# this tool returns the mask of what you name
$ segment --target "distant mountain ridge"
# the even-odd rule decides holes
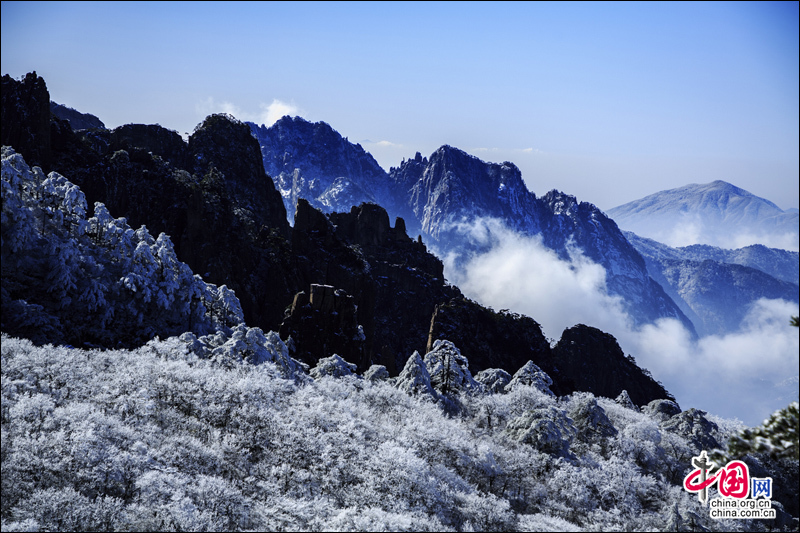
[[[707,244],[724,248],[739,248],[748,244],[763,244],[797,251],[800,219],[796,210],[784,211],[772,202],[724,181],[718,180],[707,184],[692,184],[673,189],[662,191],[611,209],[607,212],[622,228],[672,246],[683,246],[693,244]]]
[[[679,319],[689,331],[694,332],[693,324],[649,276],[643,259],[621,234],[616,224],[592,204],[577,201],[575,197],[554,190],[539,199],[527,188],[517,167],[512,163],[487,163],[452,146],[444,145],[428,157],[417,154],[386,174],[360,145],[353,145],[325,123],[313,124],[300,118],[285,117],[269,128],[249,124],[260,144],[266,171],[272,176],[285,201],[291,202],[305,194],[311,195],[310,202],[331,211],[348,211],[358,194],[385,207],[391,216],[403,217],[409,234],[419,233],[442,253],[459,252],[472,245],[464,228],[483,218],[497,219],[512,230],[531,236],[541,235],[544,244],[564,259],[569,259],[568,246],[577,246],[585,255],[605,268],[608,274],[607,287],[611,294],[622,296],[626,309],[637,324],[649,323],[659,318],[668,317]],[[346,195],[340,191],[356,191]]]
[[[794,302],[800,302],[800,288],[797,283],[798,273],[798,253],[756,245],[736,250],[726,250],[705,245],[697,245],[681,248],[672,248],[656,241],[641,237],[631,232],[622,232],[645,259],[649,273],[666,291],[692,321],[700,335],[725,334],[737,331],[742,321],[754,303],[760,299],[781,299]]]

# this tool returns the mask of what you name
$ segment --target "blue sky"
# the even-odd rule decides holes
[[[210,112],[230,111],[243,120],[265,121],[285,112],[327,122],[352,141],[361,143],[386,169],[418,151],[427,156],[442,144],[454,145],[488,161],[514,161],[531,189],[539,195],[556,188],[607,209],[663,189],[723,179],[787,208],[798,207],[799,143],[798,3],[377,3],[70,3],[2,2],[2,72],[17,78],[33,70],[45,78],[53,100],[98,116],[110,127],[132,122],[157,123],[181,133],[190,132]]]

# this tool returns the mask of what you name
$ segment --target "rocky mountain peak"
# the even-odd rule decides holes
[[[291,219],[298,199],[303,198],[326,213],[348,210],[351,206],[366,202],[377,202],[389,209],[393,206],[390,181],[386,173],[372,156],[359,145],[351,143],[325,122],[312,123],[300,117],[285,116],[270,127],[248,123],[252,134],[260,145],[264,169],[273,179]]]
[[[250,127],[226,114],[214,114],[206,118],[189,139],[188,150],[193,163],[194,174],[222,180],[231,197],[235,200],[239,207],[252,213],[251,218],[254,226],[266,225],[271,228],[277,228],[284,235],[288,236],[289,228],[286,216],[286,210],[280,195],[275,189],[265,172],[258,143],[251,134]]]
[[[21,154],[31,166],[38,165],[48,172],[51,159],[50,120],[50,96],[45,81],[33,71],[18,81],[6,74],[2,78],[2,89],[0,93],[2,100],[2,145],[13,146],[17,152]]]
[[[797,250],[798,244],[798,212],[784,211],[772,202],[724,181],[718,180],[705,184],[691,184],[673,189],[658,192],[613,208],[608,211],[621,227],[642,236],[676,247],[694,244],[707,244],[724,248],[737,248],[749,244],[766,244],[772,247]]]
[[[88,113],[82,113],[70,107],[50,101],[50,110],[52,114],[63,120],[66,120],[74,130],[97,128],[105,129],[105,124],[97,117]]]

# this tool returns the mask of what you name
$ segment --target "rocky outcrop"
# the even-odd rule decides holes
[[[292,338],[294,349],[292,357],[310,365],[316,365],[318,360],[337,354],[348,361],[355,361],[364,364],[363,344],[365,339],[363,329],[359,326],[354,298],[344,291],[329,285],[312,284],[308,292],[303,291],[296,294],[288,315],[281,325],[280,334],[283,339]]]
[[[0,135],[1,145],[12,147],[24,157],[29,166],[41,166],[46,173],[50,171],[51,154],[50,133],[50,97],[45,81],[33,71],[18,81],[7,75],[3,75],[0,93],[2,100],[2,131]]]
[[[252,136],[247,126],[228,115],[216,114],[206,118],[189,139],[188,150],[193,163],[192,172],[203,179],[221,179],[227,192],[236,205],[242,216],[250,223],[278,230],[280,234],[289,237],[289,227],[283,202],[271,179],[265,173],[257,141]]]
[[[68,122],[73,130],[77,130],[95,128],[105,129],[104,123],[97,117],[88,113],[82,113],[72,108],[50,101],[50,112],[57,117]]]
[[[673,399],[663,386],[657,382],[624,354],[614,337],[595,328],[580,324],[564,331],[561,338],[553,349],[551,359],[541,366],[553,378],[554,384],[552,388],[557,395],[564,395],[577,391],[588,391],[597,396],[616,398],[623,390],[627,391],[630,398],[638,407],[657,399]]]
[[[530,360],[538,364],[547,360],[550,356],[550,347],[541,330],[541,326],[531,318],[505,311],[496,312],[460,296],[437,305],[431,319],[427,342],[429,351],[437,340],[448,339],[455,343],[469,360],[472,371],[477,372],[490,368],[501,368],[512,374],[522,367]]]
[[[190,160],[188,146],[177,132],[162,127],[158,125],[128,124],[117,128],[112,131],[110,137],[110,150],[114,151],[121,150],[131,151],[139,149],[155,154],[168,162],[176,168],[185,169],[189,168]]]
[[[328,216],[336,238],[346,245],[347,251],[357,259],[357,264],[348,266],[348,272],[361,274],[353,293],[362,295],[357,297],[362,323],[368,338],[367,348],[375,362],[385,365],[393,376],[403,367],[409,353],[416,351],[425,351],[431,318],[437,304],[461,295],[459,290],[445,283],[442,262],[431,254],[420,240],[412,240],[406,235],[402,219],[397,220],[394,227],[390,226],[387,212],[382,207],[372,204],[363,204],[351,209],[349,213],[334,213]],[[303,215],[298,208],[297,227]],[[297,206],[307,205],[300,201]]]

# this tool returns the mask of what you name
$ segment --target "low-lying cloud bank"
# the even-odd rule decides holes
[[[445,257],[445,273],[448,279],[458,285],[467,296],[496,309],[508,309],[531,316],[541,324],[547,337],[557,340],[565,328],[582,323],[607,331],[616,337],[625,353],[634,356],[640,366],[646,368],[674,394],[683,409],[696,407],[725,418],[737,418],[749,425],[758,425],[770,414],[798,398],[798,353],[800,349],[798,330],[789,325],[790,316],[800,314],[797,304],[780,300],[760,300],[753,305],[738,332],[723,336],[709,336],[695,341],[676,319],[664,319],[636,329],[631,319],[623,310],[619,297],[609,295],[606,290],[604,269],[575,249],[570,251],[570,258],[567,262],[542,245],[540,238],[521,235],[508,229],[497,219],[481,219],[469,225],[463,224],[458,228],[486,250],[467,258]]]

